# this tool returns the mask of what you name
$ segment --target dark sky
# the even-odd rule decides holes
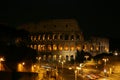
[[[119,9],[118,2],[106,2],[101,0],[97,1],[91,0],[86,1],[82,0],[83,1],[77,0],[32,0],[11,0],[7,1],[5,0],[4,3],[6,5],[1,6],[0,21],[0,23],[4,23],[12,26],[16,26],[22,24],[33,22],[38,22],[41,20],[46,19],[63,18],[70,18],[77,19],[81,28],[83,29],[84,34],[95,35],[100,36],[107,37],[115,39],[120,39],[119,34],[120,36],[120,28],[119,30],[120,22],[120,14]]]

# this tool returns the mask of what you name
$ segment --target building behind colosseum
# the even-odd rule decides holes
[[[53,20],[49,20],[41,21],[38,23],[32,23],[24,25],[18,27],[18,29],[24,29],[30,32],[29,38],[30,42],[27,45],[27,46],[36,50],[37,50],[38,54],[42,55],[42,59],[45,60],[47,58],[52,58],[54,60],[60,59],[62,58],[69,61],[73,59],[75,59],[75,54],[78,49],[79,51],[83,50],[90,53],[94,56],[97,54],[105,52],[109,52],[109,40],[105,38],[95,37],[93,37],[88,40],[84,40],[84,36],[76,20],[72,19],[55,19]],[[49,54],[46,54],[47,53]]]

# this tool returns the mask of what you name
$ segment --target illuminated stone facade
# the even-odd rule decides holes
[[[39,54],[44,53],[53,53],[48,56],[44,55],[41,57],[44,59],[53,57],[52,58],[53,60],[60,59],[62,58],[69,61],[72,59],[75,59],[75,55],[76,51],[77,50],[81,51],[82,50],[89,52],[94,56],[95,55],[98,53],[104,52],[108,52],[109,50],[109,43],[108,39],[97,38],[93,38],[87,41],[84,40],[84,37],[76,20],[72,19],[54,19],[56,20],[51,20],[41,21],[40,23],[34,24],[33,23],[20,26],[18,29],[24,29],[30,32],[29,39],[30,39],[30,43],[27,44],[28,46],[38,51]]]

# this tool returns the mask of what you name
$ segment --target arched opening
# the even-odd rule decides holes
[[[74,40],[74,35],[71,35],[71,36],[70,40]]]
[[[67,54],[66,57],[66,61],[69,61],[69,58]]]
[[[58,47],[61,52],[63,49],[62,45],[59,45]]]
[[[68,34],[65,34],[65,40],[68,40],[69,38]]]
[[[44,55],[43,58],[44,62],[46,59],[46,55]]]
[[[57,40],[58,38],[58,36],[56,34],[54,37],[54,40]]]
[[[54,44],[53,46],[53,50],[57,50],[57,45]]]
[[[56,55],[53,55],[53,61],[57,60],[56,59]]]
[[[74,59],[73,55],[71,55],[70,58],[71,61],[75,60]]]
[[[48,45],[48,50],[51,51],[52,50],[52,46],[50,45]]]
[[[63,40],[63,34],[60,35],[60,40]]]

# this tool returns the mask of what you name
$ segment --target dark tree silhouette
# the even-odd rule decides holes
[[[75,61],[79,63],[83,63],[85,59],[84,57],[84,53],[86,53],[82,50],[83,51],[78,51],[77,49],[76,56],[76,60]]]

